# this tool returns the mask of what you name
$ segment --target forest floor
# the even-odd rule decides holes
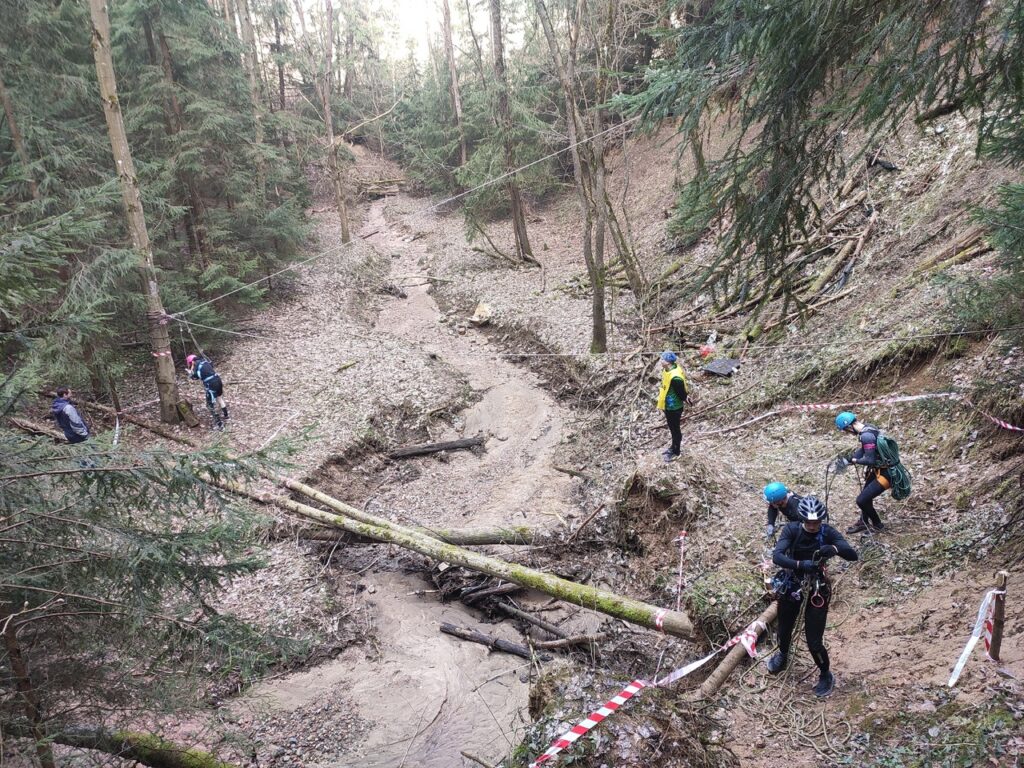
[[[290,471],[369,511],[406,524],[460,526],[517,522],[550,531],[572,529],[603,501],[609,506],[592,525],[599,535],[627,529],[637,542],[624,551],[612,540],[564,549],[493,547],[493,551],[672,607],[680,577],[687,609],[711,642],[725,640],[760,610],[760,565],[767,553],[760,488],[780,478],[799,491],[822,490],[825,463],[850,441],[831,429],[832,411],[784,416],[751,428],[715,434],[716,430],[767,410],[762,404],[802,366],[831,364],[779,347],[755,353],[733,379],[701,379],[702,402],[687,419],[683,459],[665,467],[657,456],[666,439],[650,400],[656,351],[637,343],[632,302],[625,293],[612,295],[611,355],[588,357],[589,305],[576,252],[575,212],[568,197],[539,208],[528,223],[543,269],[509,269],[465,243],[461,216],[404,193],[360,206],[354,246],[295,271],[277,302],[215,357],[234,413],[227,439],[237,449],[254,449],[281,435],[297,441]],[[869,763],[912,764],[914,755],[951,756],[980,749],[992,765],[1012,765],[1024,751],[1024,741],[1005,733],[1019,727],[1024,628],[1018,611],[1008,615],[1001,666],[982,661],[977,651],[956,689],[944,686],[990,581],[994,555],[982,545],[963,551],[998,505],[964,489],[1003,482],[1015,449],[1009,437],[985,430],[951,406],[871,408],[870,420],[894,432],[915,475],[915,495],[903,505],[882,501],[885,534],[851,538],[862,558],[833,568],[837,586],[826,635],[837,677],[836,693],[822,702],[810,695],[814,669],[799,638],[790,671],[776,680],[763,669],[774,640],[762,637],[760,659],[736,672],[711,713],[723,727],[701,738],[727,749],[744,766]],[[494,766],[528,737],[530,687],[537,684],[537,666],[441,635],[436,626],[443,620],[519,640],[516,629],[435,597],[424,558],[384,545],[314,545],[288,537],[270,542],[270,568],[234,584],[223,606],[276,630],[303,635],[329,651],[308,667],[258,684],[225,705],[236,730],[252,741],[259,764],[451,768],[472,765],[464,751]],[[704,655],[700,647],[629,629],[629,654],[606,653],[598,667],[579,655],[545,666],[565,678],[589,666],[592,684],[563,697],[548,716],[548,736],[582,718],[631,679]],[[650,136],[612,159],[612,190],[628,203],[640,247],[652,255],[662,250],[663,212],[671,200],[673,142]],[[883,379],[848,378],[828,391],[789,392],[793,402],[862,400],[887,394],[941,391],[968,371],[1003,366],[1005,351],[980,341],[954,356],[933,355]],[[664,725],[661,713],[646,711],[645,726],[625,712],[603,725],[618,739],[615,765],[686,764],[648,733]],[[667,482],[691,501],[683,520],[623,518],[624,486],[637,472],[649,486]],[[381,453],[394,445],[476,435],[486,437],[485,449],[390,462]],[[788,345],[824,345],[856,310],[844,305],[786,336]],[[842,530],[855,519],[853,473],[837,478],[829,490],[833,523]],[[578,629],[613,628],[593,613],[560,607],[544,617]],[[325,200],[314,214],[320,249],[339,243],[337,218]],[[357,173],[393,178],[397,171],[357,147]],[[923,285],[900,309],[928,313],[929,289]],[[478,329],[467,319],[481,300],[494,312],[490,325]],[[674,539],[683,524],[691,535],[681,577]],[[652,177],[627,184],[631,169],[652,169]],[[491,231],[496,243],[510,240],[504,222]],[[571,478],[555,466],[582,469],[591,479]],[[886,269],[883,238],[872,270]],[[405,298],[381,289],[400,286]]]

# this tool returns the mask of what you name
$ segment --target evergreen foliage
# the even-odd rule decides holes
[[[188,454],[124,449],[98,437],[74,446],[57,446],[0,428],[0,519],[4,520],[0,549],[0,624],[15,640],[31,679],[22,681],[6,650],[0,701],[0,721],[26,730],[34,724],[25,716],[25,685],[38,702],[44,729],[57,731],[79,723],[102,723],[126,711],[168,712],[195,706],[212,674],[246,678],[288,651],[288,647],[214,609],[216,591],[232,579],[260,566],[253,544],[262,522],[217,492],[209,480],[253,474],[253,463],[230,460],[216,448]],[[5,415],[11,398],[4,396]]]
[[[125,0],[111,4],[115,63],[122,106],[137,168],[166,306],[173,312],[254,281],[296,256],[305,235],[304,213],[310,195],[295,152],[287,153],[282,136],[309,137],[310,127],[282,112],[275,116],[265,144],[255,145],[253,121],[267,109],[250,99],[236,35],[200,0]],[[80,3],[50,3],[39,0],[0,0],[0,66],[26,145],[31,167],[20,167],[9,130],[0,126],[0,162],[5,169],[0,185],[0,228],[5,234],[1,259],[7,268],[33,272],[37,279],[32,299],[4,305],[4,315],[28,312],[33,325],[2,341],[5,354],[21,357],[31,349],[48,353],[36,367],[49,376],[83,368],[83,357],[96,369],[116,374],[127,362],[117,341],[144,328],[142,304],[135,299],[138,282],[128,244],[91,54],[88,8]],[[236,292],[229,301],[205,307],[193,316],[205,324],[222,325],[233,305],[257,303],[266,292],[263,284]],[[40,200],[30,198],[27,174],[38,181]],[[3,331],[12,331],[15,317],[5,315]],[[260,165],[266,169],[264,188],[258,184]]]

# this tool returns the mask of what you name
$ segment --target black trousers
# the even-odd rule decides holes
[[[823,584],[819,593],[825,604],[816,608],[808,598],[804,619],[806,642],[812,658],[822,674],[828,672],[830,667],[829,657],[823,641],[830,601],[830,588]],[[788,657],[791,644],[793,630],[800,612],[801,602],[785,597],[778,599],[778,632],[779,648],[783,656]]]
[[[866,482],[856,500],[857,505],[861,511],[861,519],[865,524],[870,523],[877,525],[881,525],[881,520],[873,504],[874,499],[879,496],[887,490],[877,479],[877,475],[873,473],[869,473],[866,477]]]
[[[679,455],[681,450],[681,441],[682,437],[680,424],[683,408],[672,411],[666,409],[664,412],[671,435],[671,452],[675,455]]]

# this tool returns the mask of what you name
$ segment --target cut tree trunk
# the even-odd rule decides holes
[[[134,250],[138,253],[147,311],[151,351],[155,361],[157,386],[162,420],[168,423],[176,422],[178,393],[164,309],[160,295],[152,249],[145,220],[141,194],[119,104],[111,51],[110,24],[105,0],[89,0],[92,25],[92,45],[103,107],[116,168],[122,191],[127,222]]]
[[[530,660],[535,656],[527,646],[491,636],[472,629],[459,627],[448,623],[441,623],[439,628],[441,632],[464,640],[481,644],[494,650],[498,650]]]
[[[388,457],[394,459],[407,458],[444,451],[452,450],[467,449],[484,445],[486,439],[479,437],[468,438],[399,448],[390,451]]]

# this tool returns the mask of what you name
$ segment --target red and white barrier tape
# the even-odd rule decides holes
[[[771,417],[789,413],[811,412],[822,410],[835,410],[866,405],[882,405],[911,402],[929,399],[948,399],[960,401],[1002,429],[1024,433],[1024,428],[1009,423],[984,411],[962,394],[954,392],[943,392],[941,393],[927,393],[918,395],[896,396],[886,398],[838,403],[793,404],[785,405],[735,425],[716,430],[694,433],[688,437],[697,438],[727,433],[750,426]]]
[[[529,768],[537,768],[554,759],[556,755],[573,744],[645,688],[650,687],[665,687],[685,677],[709,661],[723,651],[741,643],[751,657],[757,658],[756,642],[758,634],[766,628],[762,622],[754,622],[738,635],[710,654],[702,658],[676,670],[665,677],[652,683],[641,679],[634,680],[597,710],[556,739],[546,751],[530,764]]]
[[[993,589],[986,593],[979,608],[977,618],[972,633],[957,662],[948,681],[948,687],[953,687],[961,674],[970,655],[986,628],[987,623],[989,627],[989,632],[985,642],[986,650],[989,648],[991,627],[990,614],[996,596],[1006,594],[1004,590]]]
[[[159,358],[160,357],[169,357],[173,354],[170,350],[162,352],[151,352],[151,356]]]

